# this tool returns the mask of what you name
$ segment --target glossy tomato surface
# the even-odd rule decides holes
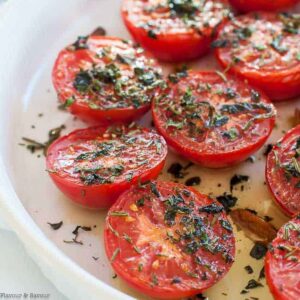
[[[266,168],[266,175],[267,183],[277,203],[287,215],[291,216],[300,213],[300,124],[298,126],[289,131],[285,136],[274,145],[272,151],[268,154]]]
[[[74,114],[84,120],[93,123],[102,124],[124,122],[129,122],[142,116],[150,108],[150,103],[158,94],[160,90],[164,85],[160,68],[152,57],[145,53],[143,49],[134,46],[131,42],[113,37],[93,36],[87,37],[79,37],[77,41],[60,52],[54,66],[52,74],[53,83],[58,95],[59,100]]]
[[[222,278],[228,271],[233,263],[235,252],[235,242],[231,226],[222,206],[215,201],[191,188],[180,184],[169,182],[158,181],[130,189],[121,195],[117,201],[111,208],[106,219],[105,238],[105,246],[107,255],[116,273],[133,287],[145,294],[159,298],[171,299],[187,297],[198,293],[210,287]]]
[[[156,178],[163,167],[167,151],[166,143],[162,137],[156,133],[144,128],[137,127],[115,126],[113,127],[94,127],[75,131],[55,141],[49,148],[47,154],[47,169],[52,179],[59,189],[68,197],[75,202],[84,206],[92,208],[109,208],[120,194],[134,184]]]
[[[122,15],[126,26],[135,40],[161,60],[172,62],[184,61],[197,58],[207,53],[209,50],[213,32],[215,28],[231,14],[230,8],[227,0],[219,0],[213,1],[209,0],[203,1],[198,0],[192,1],[181,1],[173,0],[167,1],[145,0],[124,0],[122,7]]]
[[[241,12],[264,11],[277,11],[285,9],[290,7],[294,5],[298,2],[300,1],[296,0],[229,0],[230,2],[237,10]]]
[[[173,149],[186,158],[207,167],[217,168],[230,166],[244,160],[263,145],[273,129],[275,109],[265,96],[242,81],[235,78],[211,71],[201,72],[192,71],[177,80],[175,75],[174,82],[165,97],[153,103],[152,111],[155,125],[158,130],[165,138],[167,142]]]
[[[299,16],[291,14],[259,13],[253,13],[237,17],[234,21],[226,23],[218,32],[217,39],[214,43],[217,59],[222,66],[232,72],[246,79],[252,84],[262,90],[274,101],[289,99],[300,95],[300,62],[299,43],[300,37],[299,20]]]
[[[275,300],[298,300],[300,293],[300,280],[299,276],[300,270],[300,217],[298,216],[284,225],[279,231],[276,237],[270,245],[265,260],[265,269],[266,279],[269,286],[270,290],[273,295]]]

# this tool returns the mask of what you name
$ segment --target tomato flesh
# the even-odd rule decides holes
[[[269,286],[270,290],[273,295],[275,300],[295,300],[299,299],[300,291],[300,283],[299,279],[300,267],[300,217],[298,216],[284,225],[279,231],[276,237],[270,245],[265,260],[265,269],[266,279]]]
[[[259,11],[263,10],[264,11],[277,11],[288,8],[289,7],[294,5],[299,1],[297,0],[272,0],[274,1],[266,0],[229,0],[232,5],[238,10],[241,12],[246,12]]]
[[[133,188],[123,193],[111,208],[106,219],[105,238],[105,246],[107,255],[111,260],[112,266],[116,272],[121,277],[133,287],[146,294],[155,297],[169,299],[187,297],[198,293],[210,287],[222,278],[230,268],[233,262],[235,253],[235,242],[231,226],[222,206],[207,196],[201,194],[195,190],[180,184],[169,182],[153,181],[147,184]]]
[[[231,14],[227,0],[207,1],[185,1],[128,0],[123,0],[122,13],[123,19],[127,28],[135,40],[161,60],[171,62],[176,62],[190,60],[200,57],[209,51],[213,30],[217,26]]]
[[[273,106],[264,95],[253,89],[243,82],[233,77],[225,78],[212,71],[202,72],[192,71],[172,85],[165,97],[153,103],[152,112],[155,125],[157,129],[165,138],[168,144],[177,152],[188,159],[207,167],[217,168],[230,166],[244,160],[263,145],[273,129],[275,111]]]
[[[112,37],[94,36],[87,37],[79,37],[76,42],[60,52],[54,66],[52,75],[53,83],[58,95],[59,100],[74,114],[84,120],[92,123],[103,124],[110,124],[113,122],[130,122],[140,117],[149,110],[151,101],[158,95],[160,90],[164,85],[160,68],[152,57],[145,53],[143,49],[134,46],[131,42]]]
[[[274,145],[272,150],[267,157],[266,170],[266,175],[267,183],[273,195],[276,202],[285,213],[290,216],[300,213],[300,124],[298,126],[289,131],[283,138]]]
[[[147,129],[138,127],[116,126],[112,127],[95,127],[75,131],[55,141],[49,148],[47,154],[47,169],[52,179],[59,189],[68,197],[75,202],[84,206],[92,208],[109,208],[121,193],[139,181],[143,182],[152,179],[156,178],[163,167],[167,151],[166,143],[163,138],[154,132],[152,132]]]
[[[237,17],[233,22],[228,22],[218,31],[217,38],[215,42],[217,59],[222,66],[232,72],[248,80],[250,83],[264,91],[273,101],[286,100],[300,95],[300,61],[299,42],[300,36],[299,21],[297,16],[292,14],[258,13],[253,13]]]

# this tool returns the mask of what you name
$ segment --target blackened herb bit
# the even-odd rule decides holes
[[[249,176],[245,175],[238,175],[236,174],[231,178],[230,183],[230,190],[232,193],[234,186],[239,184],[243,182],[247,182],[249,180]]]
[[[111,277],[114,279],[118,278],[117,277],[117,274],[115,274]]]
[[[100,258],[98,257],[92,256],[92,258],[96,261]]]
[[[73,235],[78,236],[79,232],[80,228],[81,229],[84,231],[90,231],[93,229],[89,226],[85,226],[77,225],[75,229],[73,230],[72,234],[75,234]]]
[[[268,144],[265,146],[265,150],[263,154],[265,156],[266,156],[272,151],[273,147],[273,145],[272,144]]]
[[[231,194],[223,193],[225,194],[216,197],[217,201],[221,203],[224,207],[225,211],[228,213],[232,207],[233,208],[235,206],[238,199],[239,198],[235,197]]]
[[[175,163],[171,164],[167,171],[167,172],[171,174],[176,178],[184,178],[184,173],[182,172],[183,168],[183,166],[179,163]]]
[[[196,177],[192,177],[186,180],[185,185],[188,186],[195,186],[200,184],[201,182],[201,178],[198,176],[194,176]]]
[[[264,278],[265,278],[265,269],[266,268],[262,267],[261,271],[260,271],[258,280],[260,280]]]
[[[197,300],[207,300],[208,298],[204,296],[202,295],[204,294],[197,294],[196,297]]]
[[[249,281],[246,287],[244,288],[248,290],[249,289],[253,289],[259,287],[263,287],[263,285],[255,280],[253,279],[249,280]]]
[[[250,252],[250,256],[258,260],[262,258],[266,255],[267,249],[268,248],[264,245],[260,243],[255,243],[255,244],[251,250]]]
[[[244,268],[248,274],[252,274],[254,272],[251,266],[249,265],[245,266]]]
[[[47,224],[49,224],[53,230],[57,230],[60,229],[63,224],[63,221],[61,221],[57,223],[52,223],[48,222]]]

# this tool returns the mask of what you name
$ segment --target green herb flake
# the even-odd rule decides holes
[[[120,252],[120,248],[116,248],[111,257],[110,261],[113,262],[116,258],[117,256]]]
[[[143,264],[141,263],[139,263],[138,266],[138,271],[141,272],[142,272],[143,268]]]
[[[151,285],[156,286],[158,285],[158,279],[156,274],[152,273],[151,276]]]
[[[74,97],[70,97],[65,101],[64,106],[64,108],[67,108],[71,106],[75,101]]]
[[[124,217],[126,217],[130,215],[126,212],[122,211],[113,211],[112,213],[111,211],[109,215],[111,216]]]

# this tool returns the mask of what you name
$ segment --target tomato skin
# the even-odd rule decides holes
[[[145,30],[141,28],[137,28],[134,24],[130,22],[126,16],[126,14],[123,10],[122,15],[125,24],[128,30],[134,39],[138,42],[146,49],[150,52],[158,59],[162,61],[169,62],[179,62],[196,59],[201,57],[208,53],[210,49],[210,43],[212,42],[212,38],[208,36],[201,36],[198,34],[187,34],[165,35],[161,35],[156,39],[150,38]]]
[[[288,100],[292,99],[300,95],[300,63],[297,59],[292,66],[276,68],[276,62],[273,62],[274,68],[272,69],[264,69],[258,66],[253,68],[241,63],[232,64],[232,60],[230,57],[230,47],[226,47],[224,48],[219,48],[215,49],[215,55],[218,62],[224,69],[228,69],[228,72],[247,80],[251,85],[265,92],[265,93],[273,102]],[[271,23],[276,21],[277,15],[273,13],[258,12],[259,16],[266,22],[264,23],[270,22]],[[224,33],[232,22],[228,22],[219,27],[216,40],[224,38]],[[255,13],[251,13],[237,17],[237,19],[242,22],[253,18],[253,25],[255,22]],[[268,51],[272,51],[269,45]]]
[[[266,280],[270,290],[275,300],[295,300],[299,299],[300,288],[299,287],[299,277],[298,275],[300,271],[299,257],[300,257],[299,251],[299,226],[300,224],[299,215],[284,225],[279,231],[276,237],[271,244],[265,258],[265,270]],[[284,247],[294,249],[298,249],[290,255],[286,250],[281,250],[280,247]],[[284,237],[286,233],[285,229],[287,227],[288,237]],[[292,256],[296,258],[296,262],[290,259]],[[293,227],[298,229],[294,231]]]
[[[51,178],[57,187],[72,201],[84,207],[96,209],[106,209],[110,207],[122,192],[123,192],[139,182],[143,182],[157,178],[164,165],[167,152],[167,148],[164,141],[162,145],[162,152],[160,161],[157,163],[153,163],[148,167],[134,173],[130,181],[124,179],[118,182],[99,184],[87,185],[75,179],[65,176],[58,172],[53,172],[52,169],[57,158],[58,152],[66,146],[69,146],[79,141],[91,140],[98,136],[106,131],[108,127],[92,127],[90,128],[76,130],[67,135],[60,138],[50,145],[47,152],[47,169]],[[148,133],[149,129],[143,128],[143,133]]]
[[[268,154],[265,171],[265,175],[267,184],[269,189],[273,196],[275,202],[287,216],[292,217],[300,212],[300,205],[299,196],[300,192],[298,188],[294,187],[298,180],[291,179],[291,182],[287,182],[285,178],[284,172],[281,167],[277,168],[276,163],[275,150],[277,153],[277,159],[281,160],[281,156],[282,156],[284,152],[290,151],[292,143],[296,143],[297,138],[300,138],[300,125],[299,125],[289,131],[274,145],[272,151]],[[283,146],[284,150],[282,151]]]
[[[182,270],[179,270],[180,261],[175,260],[184,258],[186,254],[180,249],[181,257],[175,256],[175,253],[166,258],[165,264],[163,258],[161,261],[165,268],[162,272],[157,273],[158,284],[153,286],[146,278],[151,275],[148,267],[148,261],[152,262],[152,257],[158,249],[156,245],[146,242],[145,246],[140,247],[141,260],[145,263],[143,269],[139,271],[126,264],[127,258],[130,262],[131,251],[129,248],[136,243],[135,229],[138,235],[137,240],[144,237],[147,230],[152,226],[156,226],[158,232],[173,229],[161,223],[161,215],[160,204],[155,203],[157,199],[149,199],[153,204],[154,210],[146,213],[152,205],[149,206],[145,200],[145,206],[138,208],[145,211],[139,213],[132,205],[141,195],[139,194],[151,193],[148,189],[144,192],[136,188],[132,188],[122,194],[111,208],[106,219],[106,226],[104,232],[105,249],[108,258],[115,257],[111,263],[115,272],[132,287],[145,294],[160,299],[177,299],[192,296],[202,292],[214,284],[223,277],[230,267],[232,262],[221,262],[220,258],[216,259],[210,263],[216,273],[216,268],[221,268],[221,264],[225,264],[222,268],[223,271],[216,278],[202,279],[200,277],[197,279],[182,275]],[[164,199],[165,194],[171,193],[171,190],[181,191],[183,190],[188,191],[196,197],[193,200],[196,208],[213,204],[219,207],[220,204],[206,196],[201,194],[193,188],[171,182],[165,182],[159,181],[150,183],[156,184],[157,189]],[[132,230],[125,227],[124,222],[130,222],[122,217],[116,221],[112,218],[120,218],[111,216],[112,212],[129,212],[133,219],[137,219],[146,215],[149,219],[153,213],[153,223],[143,230],[137,229],[140,225],[135,224]],[[234,257],[235,249],[235,241],[232,232],[225,238],[224,236],[228,233],[218,231],[219,236],[222,236],[226,242],[228,252]],[[129,244],[121,238],[126,235],[126,232],[133,235]],[[220,220],[226,220],[226,214],[222,211],[218,216],[219,220],[214,223],[218,224]],[[182,279],[176,284],[170,284],[172,278],[179,276]],[[114,257],[115,247],[119,247],[119,256]],[[202,280],[198,287],[189,281],[197,282]],[[165,238],[163,238],[165,244],[171,243]],[[154,238],[155,241],[160,241],[160,236]],[[207,252],[200,258],[206,260],[205,256]],[[123,229],[123,236],[119,230]],[[210,218],[214,218],[209,212]],[[161,204],[164,201],[159,200]],[[137,264],[136,260],[133,264]],[[144,271],[145,275],[141,275]],[[133,210],[136,214],[132,213]]]
[[[296,97],[300,95],[300,65],[290,70],[278,72],[275,71],[271,72],[262,72],[254,70],[250,72],[247,70],[244,71],[240,68],[230,68],[229,72],[242,78],[246,78],[251,85],[265,92],[270,99],[275,102],[280,101],[291,100]],[[216,56],[217,60],[222,67],[227,69],[228,64],[223,61],[220,56],[219,51],[220,50],[216,50]]]
[[[96,124],[105,125],[110,125],[114,123],[130,123],[141,118],[149,109],[151,104],[145,105],[141,107],[136,109],[128,108],[105,110],[92,110],[85,105],[79,103],[75,103],[69,107],[69,111],[74,115],[86,122],[92,125],[98,125]]]
[[[239,11],[241,12],[262,11],[277,11],[285,9],[297,4],[298,0],[278,0],[274,1],[264,0],[229,0],[232,5]]]
[[[87,40],[88,48],[86,49],[70,50],[68,47],[60,52],[55,62],[52,72],[52,78],[53,84],[58,94],[59,101],[65,104],[70,97],[75,97],[75,101],[69,106],[67,108],[71,113],[88,123],[94,125],[109,125],[113,123],[129,123],[143,116],[150,108],[150,101],[138,107],[129,106],[127,107],[92,109],[86,102],[82,101],[82,95],[75,89],[71,83],[73,82],[76,75],[82,67],[83,64],[90,65],[94,63],[99,63],[101,60],[95,57],[96,52],[106,47],[110,46],[123,48],[125,47],[121,39],[116,37],[98,36],[89,36]],[[161,70],[151,54],[144,52],[142,55],[147,59],[153,61],[153,67],[159,70]],[[128,49],[133,48],[133,46],[128,45]],[[159,89],[157,88],[157,93],[159,93]]]
[[[213,40],[212,35],[214,28],[207,27],[203,30],[201,30],[202,34],[197,33],[195,30],[187,32],[165,32],[156,35],[156,38],[149,37],[148,33],[144,28],[137,26],[137,21],[131,21],[127,8],[133,6],[132,0],[124,0],[121,13],[125,25],[133,38],[158,59],[167,62],[180,62],[197,59],[207,54],[210,50],[210,45]],[[227,0],[221,1],[220,2],[229,7]],[[222,23],[223,19],[219,22]]]
[[[152,104],[152,114],[155,125],[158,131],[165,139],[170,147],[184,157],[202,166],[210,168],[223,168],[232,166],[241,162],[248,158],[253,153],[260,149],[264,144],[270,135],[275,124],[275,119],[273,116],[264,126],[268,128],[265,134],[256,139],[256,141],[241,148],[235,150],[216,152],[215,153],[202,151],[200,143],[197,149],[195,146],[191,148],[189,142],[180,140],[179,136],[172,136],[165,127],[165,123],[162,121],[161,112],[154,101]],[[192,78],[195,76],[199,76],[198,81],[206,83],[206,78],[219,76],[210,71],[202,71],[200,72],[192,71],[188,73]],[[236,79],[239,84],[238,89],[242,89],[246,86],[243,82]],[[261,92],[259,92],[266,103],[270,103],[267,97]]]

